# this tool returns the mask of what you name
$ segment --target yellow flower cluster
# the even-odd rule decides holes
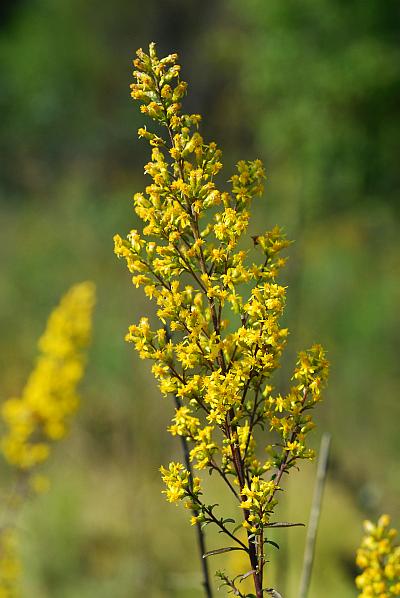
[[[135,286],[140,287],[157,306],[158,327],[145,317],[130,327],[126,339],[133,343],[140,356],[153,362],[152,370],[163,395],[174,394],[179,405],[169,431],[184,438],[191,445],[190,458],[199,469],[206,468],[220,476],[235,496],[244,516],[244,524],[249,533],[248,548],[251,564],[257,576],[265,561],[261,553],[255,562],[254,534],[267,525],[276,501],[274,497],[282,476],[301,458],[312,456],[305,443],[306,435],[313,427],[310,410],[318,401],[327,376],[327,364],[323,350],[317,345],[300,355],[294,375],[294,384],[287,396],[274,396],[270,380],[277,368],[289,333],[280,323],[285,304],[286,288],[276,281],[286,260],[280,253],[290,245],[280,227],[245,240],[253,198],[262,195],[265,175],[261,160],[239,162],[226,190],[217,189],[216,178],[222,167],[222,153],[214,142],[205,142],[199,131],[200,115],[182,113],[182,100],[188,85],[181,80],[176,53],[159,60],[153,43],[148,54],[138,49],[131,96],[142,103],[141,110],[159,125],[164,135],[139,128],[139,135],[151,144],[151,158],[144,171],[150,180],[144,191],[134,195],[134,209],[143,223],[143,232],[132,229],[125,240],[117,234],[114,238],[116,256],[125,260]],[[191,477],[182,464],[172,463],[169,470],[162,469],[168,501],[187,499]],[[235,540],[223,521],[200,500],[200,481],[196,481],[197,494],[194,520],[214,524]],[[266,462],[257,457],[257,428],[271,432],[267,447],[270,457]]]
[[[395,540],[397,535],[397,531],[390,528],[390,518],[386,515],[382,515],[375,526],[371,521],[366,521],[364,525],[365,535],[362,540],[361,547],[357,550],[356,564],[363,571],[356,579],[356,583],[357,587],[360,591],[359,598],[390,598],[396,596],[400,596],[400,545],[396,544]]]
[[[196,461],[195,467],[198,469],[203,469],[212,463],[214,454],[218,451],[218,447],[216,443],[212,441],[212,435],[214,430],[214,426],[201,426],[199,418],[193,417],[191,409],[185,405],[176,410],[172,425],[167,430],[174,436],[178,435],[186,438],[187,440],[195,443],[194,447],[190,452],[190,461]]]
[[[261,534],[264,527],[267,526],[270,520],[270,514],[273,507],[276,502],[272,500],[277,487],[273,481],[266,481],[257,476],[253,476],[250,485],[245,485],[241,492],[243,499],[240,506],[244,509],[249,512],[249,514],[243,524],[245,528],[249,529],[252,533],[257,535]]]
[[[319,345],[315,345],[309,351],[301,352],[293,377],[297,384],[293,385],[288,394],[283,397],[279,395],[275,398],[270,395],[265,402],[266,415],[270,423],[271,429],[278,433],[281,438],[284,449],[290,457],[286,466],[293,465],[296,458],[313,458],[313,451],[306,448],[305,439],[307,434],[314,426],[309,410],[321,399],[321,390],[326,382],[328,371],[328,364],[323,350]]]
[[[161,467],[160,470],[163,480],[167,487],[167,490],[163,491],[166,495],[169,502],[176,502],[186,497],[190,497],[187,506],[190,507],[193,499],[197,500],[200,493],[200,480],[198,477],[191,480],[189,472],[181,463],[171,462],[168,469]]]
[[[84,352],[89,340],[91,328],[91,315],[94,302],[94,286],[89,281],[72,287],[62,300],[59,306],[52,312],[45,331],[38,344],[40,352],[35,368],[29,378],[20,398],[13,398],[4,402],[1,413],[8,431],[1,441],[1,450],[7,461],[21,470],[31,470],[48,458],[51,443],[64,437],[67,431],[68,419],[78,407],[77,385],[83,374]]]
[[[0,530],[0,598],[17,598],[19,595],[17,588],[17,583],[20,573],[20,563],[16,553],[16,543],[15,530],[11,528],[6,527]]]
[[[37,467],[49,457],[51,443],[64,437],[67,432],[70,417],[78,407],[77,385],[82,376],[85,358],[84,352],[90,340],[92,311],[95,299],[95,289],[93,283],[85,282],[73,286],[50,315],[45,331],[38,343],[40,354],[20,398],[8,399],[2,406],[1,415],[6,427],[6,434],[2,437],[0,445],[3,455],[10,465],[16,468],[18,479],[10,504],[12,519],[0,532],[0,598],[15,598],[19,595],[17,585],[20,567],[15,548],[16,544],[15,519],[24,499],[32,492],[37,494],[46,490],[49,482],[45,476],[35,472]]]

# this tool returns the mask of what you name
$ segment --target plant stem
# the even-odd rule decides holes
[[[211,586],[210,577],[207,559],[204,559],[203,556],[206,552],[205,538],[203,530],[200,522],[196,522],[196,526],[197,540],[202,572],[202,584],[206,598],[213,598]],[[186,438],[182,436],[180,436],[185,465],[189,473],[189,477],[192,485],[193,479],[193,472],[190,460],[188,444]],[[178,410],[182,406],[181,402],[177,396],[175,396],[175,403]],[[195,509],[191,509],[194,516],[198,516],[199,512]]]
[[[316,539],[324,489],[326,480],[329,454],[331,438],[330,434],[326,433],[322,435],[318,464],[317,473],[311,510],[304,554],[303,566],[299,594],[299,598],[307,598],[310,583],[315,551]]]

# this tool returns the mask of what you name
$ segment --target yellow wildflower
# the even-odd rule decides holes
[[[87,282],[76,285],[70,289],[50,316],[46,329],[38,344],[40,352],[36,365],[28,380],[20,398],[9,399],[3,404],[1,413],[8,430],[1,442],[1,449],[7,461],[21,470],[31,470],[49,457],[51,443],[61,439],[67,433],[69,420],[78,407],[79,399],[75,389],[83,374],[84,352],[89,340],[91,328],[91,314],[94,302],[94,286]]]
[[[1,450],[6,460],[18,470],[19,478],[17,497],[13,497],[13,515],[14,519],[25,497],[31,492],[37,494],[45,492],[49,485],[48,479],[34,470],[49,457],[51,444],[65,436],[71,416],[77,408],[79,400],[76,390],[78,383],[82,376],[85,358],[84,351],[89,341],[91,329],[91,316],[94,303],[94,284],[86,282],[72,287],[51,314],[45,331],[38,343],[40,353],[35,366],[20,397],[7,400],[2,407],[1,414],[7,430],[1,441]],[[16,555],[15,521],[10,521],[0,532],[0,598],[16,598],[19,594],[17,585],[20,569],[19,561]]]
[[[361,545],[357,552],[356,561],[357,566],[362,570],[361,574],[356,578],[356,583],[357,587],[360,591],[359,598],[381,598],[385,596],[389,598],[400,595],[400,545],[394,543],[398,532],[390,527],[390,518],[386,515],[382,515],[379,519],[376,525],[369,521],[364,522],[365,535],[362,540]]]
[[[182,436],[189,445],[189,456],[197,470],[207,468],[221,477],[242,508],[244,526],[249,532],[246,545],[225,527],[233,521],[213,514],[215,506],[202,502],[199,481],[181,464],[173,462],[161,471],[166,487],[165,493],[170,503],[184,500],[187,507],[193,509],[192,523],[212,523],[248,551],[255,577],[260,576],[265,563],[263,549],[254,538],[264,533],[276,504],[278,484],[300,458],[311,458],[312,454],[306,445],[307,435],[313,427],[310,410],[319,401],[327,376],[327,361],[319,344],[299,355],[292,387],[286,395],[272,396],[271,377],[278,368],[289,332],[280,322],[285,307],[286,287],[276,281],[286,260],[280,253],[290,244],[279,226],[245,241],[252,202],[263,193],[265,174],[261,160],[239,161],[230,180],[230,191],[217,189],[216,176],[222,168],[222,154],[215,142],[205,142],[199,130],[200,115],[183,113],[181,102],[188,86],[181,79],[176,53],[159,60],[154,44],[150,44],[148,55],[140,48],[134,61],[134,82],[131,87],[132,97],[142,103],[141,111],[158,124],[166,134],[139,129],[139,135],[149,142],[152,155],[144,170],[150,181],[143,192],[134,195],[135,212],[143,222],[143,232],[131,231],[126,240],[115,236],[115,254],[125,261],[136,286],[143,287],[145,294],[157,304],[156,314],[165,329],[163,335],[144,318],[130,328],[126,339],[133,343],[140,356],[154,362],[152,369],[163,394],[173,393],[180,405],[169,428],[170,434]],[[264,462],[257,458],[258,445],[269,431],[274,432],[267,445],[270,458]],[[260,253],[257,261],[251,262],[253,248]],[[266,434],[255,435],[256,427],[261,427]]]

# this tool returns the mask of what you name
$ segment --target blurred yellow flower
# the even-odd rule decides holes
[[[28,380],[20,398],[9,399],[2,405],[1,414],[8,429],[1,441],[1,450],[8,463],[22,470],[31,470],[49,458],[51,443],[61,439],[66,435],[70,416],[74,413],[78,406],[79,400],[76,389],[83,374],[85,358],[84,351],[89,341],[91,329],[91,316],[94,303],[94,285],[89,281],[73,286],[63,298],[58,306],[51,314],[45,331],[38,344],[40,352],[36,365]]]
[[[84,372],[85,351],[90,338],[93,306],[95,301],[95,286],[89,282],[83,282],[72,287],[51,314],[45,331],[38,344],[40,353],[35,366],[20,397],[7,400],[2,406],[1,415],[7,430],[0,443],[1,452],[10,465],[17,469],[18,481],[10,503],[10,520],[0,531],[0,598],[17,598],[19,594],[17,581],[20,573],[20,566],[16,551],[16,539],[15,518],[24,501],[30,493],[39,494],[47,491],[49,484],[48,478],[36,472],[36,468],[49,458],[52,443],[63,438],[67,434],[70,418],[79,405],[77,386]]]
[[[397,535],[397,531],[390,528],[390,518],[386,515],[382,515],[379,519],[376,525],[369,521],[364,522],[365,535],[362,540],[361,547],[357,550],[356,564],[363,571],[356,579],[357,588],[360,590],[359,598],[390,598],[396,596],[400,596],[400,545],[396,544],[395,540]]]

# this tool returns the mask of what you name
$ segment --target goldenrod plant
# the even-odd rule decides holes
[[[288,393],[280,393],[270,380],[278,367],[289,331],[279,323],[284,309],[286,288],[276,280],[286,260],[280,253],[290,245],[279,226],[251,238],[246,236],[252,200],[263,193],[265,174],[261,160],[239,162],[226,190],[218,189],[215,180],[222,168],[221,151],[214,142],[206,143],[199,132],[200,114],[184,114],[181,103],[188,86],[181,78],[176,53],[159,59],[153,42],[147,54],[140,49],[135,60],[134,82],[131,86],[132,97],[141,103],[141,111],[158,125],[153,132],[144,127],[139,129],[139,137],[145,138],[151,146],[151,159],[144,169],[151,180],[145,191],[134,195],[134,209],[144,223],[143,231],[131,230],[126,239],[115,236],[115,253],[126,260],[135,287],[143,287],[145,294],[158,305],[158,325],[145,316],[130,327],[126,339],[134,344],[141,358],[153,361],[152,369],[163,395],[174,395],[180,402],[169,430],[172,435],[185,438],[190,445],[190,462],[197,471],[214,473],[235,499],[237,507],[232,513],[221,512],[219,505],[210,504],[203,492],[203,481],[182,463],[172,462],[161,468],[167,501],[182,503],[193,512],[190,523],[216,526],[228,543],[211,550],[204,557],[235,550],[242,550],[248,557],[249,569],[236,579],[221,571],[218,578],[237,596],[263,596],[280,590],[268,587],[266,568],[271,546],[270,533],[273,528],[292,525],[275,520],[274,513],[288,473],[303,459],[312,459],[315,453],[308,447],[307,438],[314,425],[311,411],[319,401],[327,378],[328,365],[323,348],[318,344],[300,353]],[[254,594],[242,594],[239,580],[249,577],[253,580]]]
[[[361,545],[357,552],[356,563],[361,570],[360,574],[356,579],[356,586],[360,590],[359,598],[391,598],[400,595],[400,546],[396,541],[397,531],[390,527],[390,518],[386,515],[382,515],[376,524],[366,520],[364,527],[365,534],[362,540]]]
[[[19,565],[15,546],[16,540],[16,517],[24,501],[30,496],[45,491],[48,485],[48,480],[41,472],[41,467],[50,456],[52,444],[66,437],[71,419],[79,404],[77,387],[84,373],[86,349],[90,339],[92,323],[92,315],[95,299],[95,288],[92,282],[83,282],[75,285],[67,292],[50,316],[44,333],[38,342],[39,354],[36,364],[19,398],[12,398],[5,401],[0,410],[5,430],[0,443],[1,453],[15,472],[15,486],[10,493],[9,501],[3,514],[4,518],[0,532],[0,598],[13,598],[18,595],[17,582],[19,571]]]

